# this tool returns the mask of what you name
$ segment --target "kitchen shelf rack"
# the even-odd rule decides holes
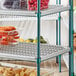
[[[20,43],[14,46],[9,45],[7,46],[0,46],[0,57],[4,57],[8,58],[21,60],[34,61],[36,62],[37,54],[37,44],[29,43]],[[41,57],[41,61],[42,61],[52,58],[61,54],[63,54],[69,52],[70,48],[69,50],[69,47],[65,48],[67,47],[63,47],[58,45],[53,46],[55,45],[44,44],[42,44],[40,45]]]
[[[9,9],[11,10],[4,9],[6,10],[0,9],[0,15],[8,15],[19,16],[32,17],[37,17],[37,14],[36,13],[38,12],[34,11],[29,11],[25,10],[27,11],[15,10],[13,10]],[[50,5],[48,9],[41,11],[41,16],[44,16],[54,14],[65,11],[69,10],[70,6],[56,5]]]
[[[40,65],[41,61],[48,60],[46,59],[52,58],[56,56],[58,56],[65,53],[69,52],[69,76],[74,76],[74,72],[73,68],[74,70],[73,61],[73,0],[69,0],[69,6],[66,6],[66,7],[62,5],[53,5],[49,6],[50,7],[46,10],[41,11],[40,8],[40,0],[37,0],[37,7],[38,5],[37,9],[38,7],[37,11],[27,11],[13,10],[9,9],[11,10],[6,10],[5,8],[5,10],[0,8],[0,15],[15,16],[30,17],[37,17],[37,38],[38,40],[37,45],[35,44],[18,43],[20,44],[13,46],[8,47],[10,46],[0,46],[0,57],[9,58],[19,59],[22,60],[26,60],[26,59],[30,61],[30,60],[38,62],[37,63],[37,76],[40,76]],[[59,21],[61,17],[60,14],[60,12],[68,11],[69,9],[69,49],[68,47],[66,48],[61,46],[59,41],[59,45],[54,45],[50,46],[52,45],[48,45],[46,44],[47,45],[40,44],[40,23],[41,19],[40,21],[41,17],[42,17],[54,14],[59,13]],[[59,22],[59,37],[60,35],[60,20]],[[61,1],[59,0],[59,4],[60,4]],[[60,63],[59,64],[60,66]]]
[[[37,20],[37,18],[35,17],[29,17],[17,16],[4,15],[0,15],[0,21],[19,21],[32,20]],[[54,15],[49,15],[42,17],[41,16],[41,20],[53,20],[51,21],[55,20],[58,20],[58,16],[59,18],[58,14],[52,14]]]

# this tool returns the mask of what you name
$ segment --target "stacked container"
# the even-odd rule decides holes
[[[3,26],[5,27],[0,27],[0,44],[3,45],[16,44],[18,43],[19,35],[15,27],[11,26]]]
[[[25,10],[29,10],[34,11],[32,10],[37,10],[37,0],[3,0],[5,1],[1,4],[2,6],[3,7],[7,9],[16,9]],[[49,0],[41,0],[41,9],[40,7],[41,10],[49,8],[48,7]]]

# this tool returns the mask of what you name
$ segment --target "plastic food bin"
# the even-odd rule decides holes
[[[8,63],[10,62],[0,62],[1,66],[0,64],[0,75],[4,75],[7,76],[7,75],[14,76],[37,76],[37,68],[32,66],[26,66],[22,64],[22,65],[19,63],[24,63],[24,61],[22,62],[16,63],[17,61],[15,63],[17,64],[11,64],[14,63],[12,60],[12,62]],[[40,74],[42,76],[53,76],[54,74],[54,70],[52,69],[45,68],[41,68],[40,71],[41,71]]]
[[[27,10],[32,10],[30,11],[35,10],[37,10],[37,0],[4,0],[1,2],[0,3],[1,6],[0,7],[4,9],[14,9]],[[40,7],[41,10],[49,8],[48,7],[49,0],[41,0],[41,9]]]
[[[3,45],[4,45],[17,44],[19,39],[19,35],[18,32],[15,27],[9,26],[3,26],[5,27],[0,27],[0,44]]]

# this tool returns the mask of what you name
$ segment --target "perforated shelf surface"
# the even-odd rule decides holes
[[[18,16],[14,16],[4,15],[0,15],[0,21],[19,21],[32,20],[37,20],[37,18],[35,17],[28,17]],[[42,17],[41,16],[41,20],[57,20],[59,16],[57,15],[59,14],[52,14],[54,15],[49,15]]]
[[[22,60],[32,61],[36,61],[37,57],[37,44],[29,43],[20,43],[16,45],[8,45],[6,46],[0,45],[0,57],[5,58],[15,59]],[[44,44],[40,44],[41,60],[42,61],[43,61],[47,59],[52,58],[61,54],[63,54],[69,52],[69,48],[67,47],[68,48],[63,48],[65,47],[54,45],[56,46],[52,45]]]
[[[36,17],[37,16],[36,12],[37,13],[36,11],[32,11],[24,10],[26,11],[22,10],[16,10],[8,9],[4,9],[0,8],[0,15],[8,15],[19,16],[32,17]],[[55,13],[66,11],[70,9],[70,6],[56,5],[50,5],[49,8],[41,11],[41,16],[51,15],[52,14],[57,14]]]

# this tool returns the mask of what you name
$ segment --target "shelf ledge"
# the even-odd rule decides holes
[[[14,16],[18,16],[31,17],[37,17],[36,11],[29,11],[25,10],[27,11],[21,10],[15,10],[9,9],[11,10],[7,9],[1,9],[0,7],[0,15],[7,15]],[[56,5],[50,5],[49,8],[41,11],[41,15],[42,17],[47,15],[56,14],[57,13],[66,11],[70,9],[70,6]]]
[[[20,43],[16,45],[8,45],[6,46],[0,45],[0,57],[4,58],[15,59],[22,60],[31,61],[35,61],[36,63],[37,53],[37,44],[29,43]],[[41,61],[43,61],[49,59],[50,59],[57,56],[62,54],[67,53],[69,52],[70,48],[67,47],[67,48],[61,46],[55,45],[44,44],[40,44],[40,50],[41,54],[40,52],[41,57]]]
[[[37,18],[35,17],[28,17],[16,16],[12,16],[0,15],[0,21],[19,21],[32,20],[37,20]],[[42,17],[41,16],[41,20],[57,20],[58,18],[58,14],[53,14],[55,15],[49,15],[45,17],[46,16]]]

